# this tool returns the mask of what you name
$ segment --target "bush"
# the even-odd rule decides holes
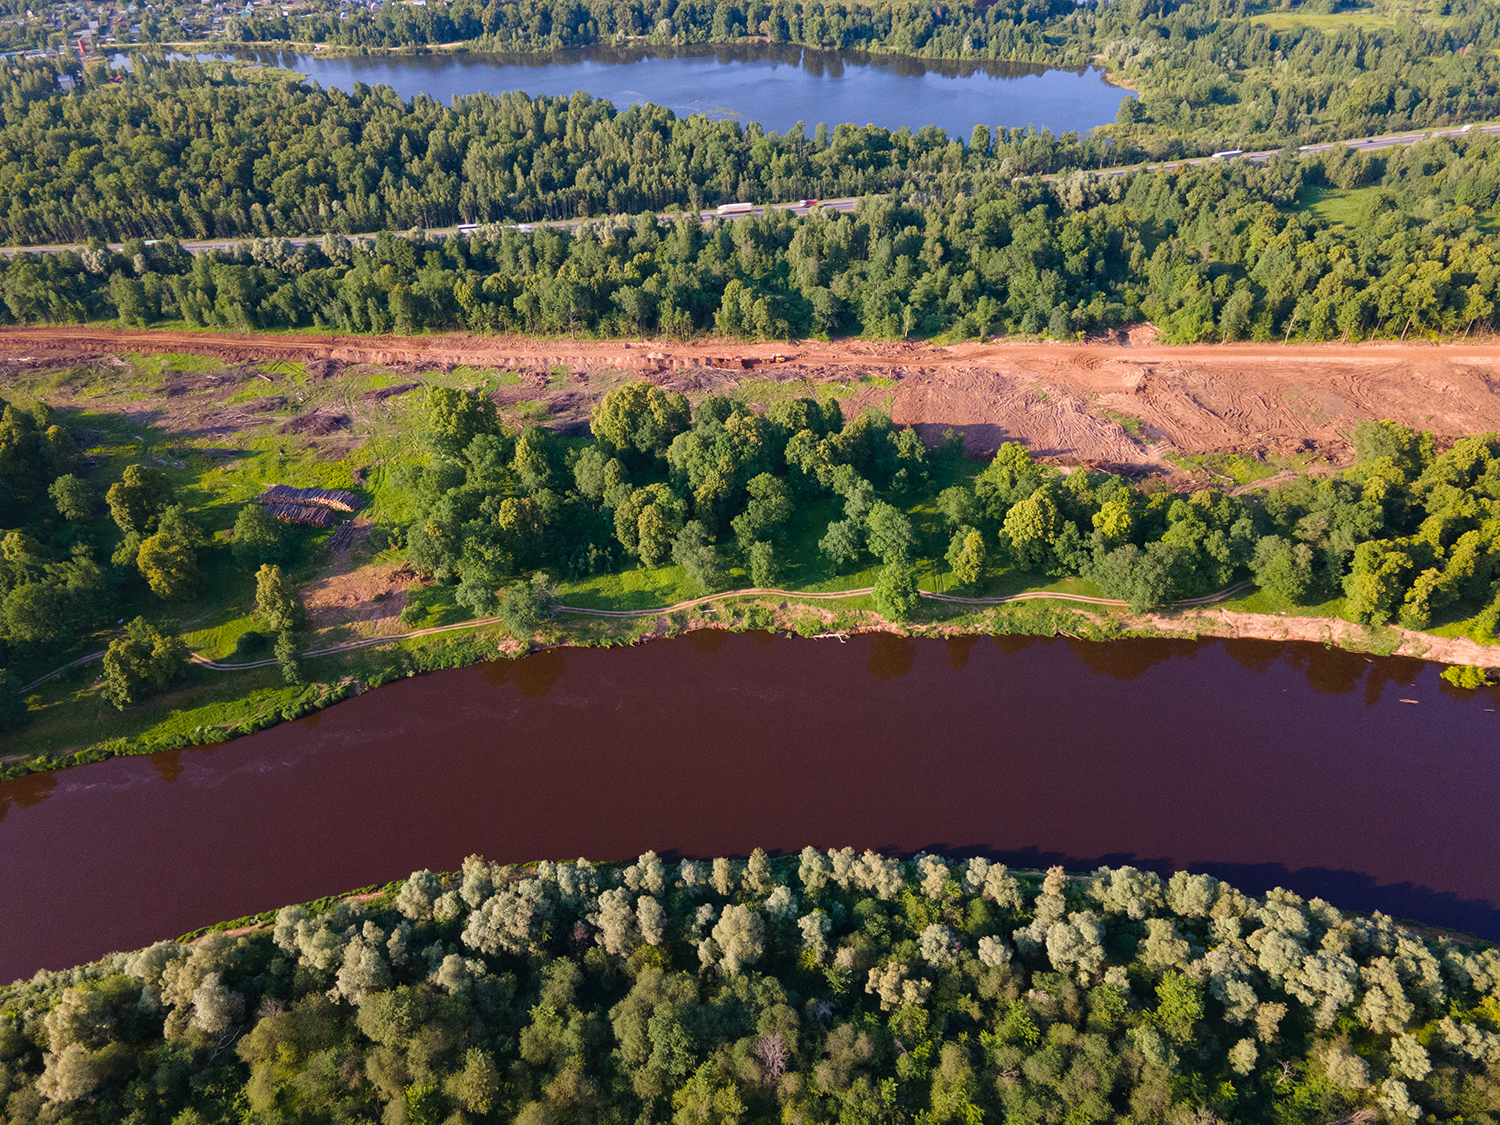
[[[302,669],[300,651],[300,634],[289,629],[280,633],[277,638],[274,653],[285,682],[289,685],[298,686],[306,682]]]
[[[231,540],[231,550],[237,562],[250,567],[257,567],[270,563],[281,563],[287,561],[289,538],[287,526],[272,516],[258,503],[250,503],[242,507],[236,519]]]
[[[270,640],[266,635],[254,630],[248,630],[237,638],[234,652],[234,656],[248,657],[265,651]]]
[[[257,572],[256,616],[274,632],[281,633],[300,630],[305,622],[305,609],[296,587],[280,566],[267,565],[263,564]]]
[[[528,642],[551,612],[556,597],[544,572],[537,572],[530,582],[517,582],[507,589],[505,598],[499,609],[499,616],[506,629],[519,641]]]
[[[19,685],[8,670],[0,668],[0,731],[15,730],[25,725],[29,718],[27,706]]]
[[[752,585],[759,588],[775,588],[778,577],[778,569],[773,545],[766,541],[757,541],[752,544],[748,553],[749,567]]]
[[[1474,690],[1490,686],[1492,682],[1486,669],[1472,666],[1460,665],[1446,667],[1442,673],[1443,679],[1459,688]]]
[[[163,689],[183,671],[188,661],[189,649],[176,632],[162,632],[139,616],[127,626],[126,636],[112,640],[104,657],[104,684],[101,694],[119,710],[135,702],[147,688]]]
[[[919,595],[914,567],[903,557],[898,556],[881,569],[874,588],[874,598],[877,610],[885,619],[893,621],[904,621],[910,619],[919,601]]]

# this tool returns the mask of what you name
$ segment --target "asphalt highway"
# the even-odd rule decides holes
[[[814,201],[810,206],[801,201],[777,204],[760,205],[723,214],[717,210],[705,210],[699,213],[702,219],[719,218],[737,218],[746,215],[762,216],[769,210],[788,210],[799,216],[808,215],[816,206],[842,212],[854,211],[859,199],[852,197]],[[425,233],[430,238],[444,239],[450,235],[476,233],[484,227],[530,231],[542,226],[569,230],[594,219],[574,218],[563,220],[549,220],[532,223],[476,224],[427,229]],[[254,236],[219,239],[182,241],[183,248],[192,252],[217,249],[232,250],[239,245],[252,240]],[[82,250],[85,244],[74,243],[0,248],[0,254],[11,256],[19,252],[32,253],[53,253]],[[324,236],[320,234],[287,238],[292,245],[299,247],[311,242],[319,244]],[[347,235],[351,240],[375,238],[374,231]],[[663,213],[658,216],[663,222],[675,219],[677,213]],[[116,251],[122,250],[122,243],[109,243],[109,249]],[[407,232],[403,230],[390,232],[403,238]]]

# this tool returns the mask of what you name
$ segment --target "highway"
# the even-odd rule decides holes
[[[1341,146],[1360,152],[1373,152],[1392,147],[1409,146],[1430,138],[1463,136],[1472,131],[1492,135],[1500,135],[1500,123],[1452,127],[1445,129],[1423,130],[1348,140],[1338,140],[1300,146],[1297,152],[1309,154],[1328,151]],[[1244,159],[1259,163],[1264,163],[1284,150],[1271,149],[1194,158],[1158,163],[1128,165],[1097,170],[1093,174],[1101,177],[1118,176],[1145,171],[1168,171],[1184,166],[1211,163],[1224,159]]]
[[[487,229],[514,230],[529,232],[539,227],[572,229],[586,223],[598,221],[598,218],[575,218],[562,220],[548,220],[531,223],[475,224],[426,229],[428,239],[446,239],[449,235],[471,236]],[[747,215],[762,216],[770,210],[789,210],[793,215],[805,216],[817,207],[843,212],[853,211],[859,202],[857,197],[815,201],[810,207],[801,201],[757,206],[723,215],[717,210],[700,211],[700,219],[743,217]],[[192,252],[207,250],[234,250],[237,246],[253,241],[256,236],[239,236],[231,238],[183,241],[183,248]],[[0,248],[0,254],[10,257],[17,253],[36,253],[43,254],[82,250],[86,244],[75,243]],[[325,234],[290,237],[285,240],[297,247],[321,242]],[[375,231],[346,235],[351,241],[375,238]],[[659,221],[670,222],[676,219],[678,212],[663,212],[658,215]],[[114,251],[122,250],[122,243],[109,243],[109,248]],[[393,235],[404,238],[408,231],[391,231]]]
[[[1413,145],[1429,138],[1463,136],[1471,131],[1500,136],[1500,122],[1432,130],[1422,130],[1349,140],[1337,140],[1302,146],[1297,150],[1302,153],[1318,153],[1342,146],[1361,152],[1373,152],[1392,147]],[[1178,168],[1228,159],[1243,159],[1263,164],[1283,150],[1271,149],[1152,163],[1089,170],[1089,174],[1098,177],[1117,177],[1139,172],[1171,171]],[[595,219],[576,218],[525,223],[466,225],[430,229],[425,232],[429,238],[444,239],[451,235],[471,235],[483,229],[508,229],[526,232],[541,227],[571,229]],[[789,210],[793,215],[804,216],[814,208],[797,202],[761,205],[728,214],[715,210],[700,211],[701,219],[741,217],[745,215],[763,216],[769,210]],[[254,236],[239,236],[231,238],[185,241],[181,245],[191,252],[214,249],[232,251],[239,245],[253,240]],[[81,250],[85,244],[74,243],[0,248],[0,253],[8,257],[21,252],[45,254]],[[859,199],[851,197],[817,201],[813,205],[841,212],[854,211]],[[292,245],[300,247],[310,242],[322,242],[323,234],[287,238]],[[351,240],[374,238],[373,231],[347,235]],[[662,212],[658,217],[663,223],[675,220],[677,213]],[[108,247],[116,252],[122,249],[121,243],[111,243]],[[403,238],[407,231],[391,231]]]

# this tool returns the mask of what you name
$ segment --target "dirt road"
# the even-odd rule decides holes
[[[1447,437],[1500,429],[1500,343],[1458,344],[1264,345],[966,344],[940,348],[918,343],[853,341],[747,344],[721,341],[624,343],[457,335],[382,337],[123,331],[96,328],[0,329],[0,353],[47,363],[92,354],[131,352],[189,352],[238,361],[273,359],[428,367],[461,365],[539,372],[564,364],[577,373],[616,368],[675,389],[701,393],[742,383],[747,396],[793,393],[799,384],[848,383],[846,406],[876,403],[933,438],[950,426],[962,432],[971,453],[993,449],[1003,440],[1023,440],[1040,456],[1059,461],[1160,468],[1164,454],[1221,451],[1288,453],[1316,449],[1339,461],[1348,451],[1347,435],[1358,420],[1388,418]]]

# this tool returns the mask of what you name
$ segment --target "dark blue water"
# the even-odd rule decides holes
[[[241,57],[294,70],[325,87],[351,91],[355,82],[392,87],[406,100],[421,92],[450,105],[454,95],[522,90],[528,94],[570,95],[580,90],[623,107],[644,102],[665,106],[681,116],[693,114],[758,122],[768,130],[783,132],[801,120],[810,134],[816,123],[873,124],[892,129],[936,125],[967,142],[975,125],[1084,132],[1115,120],[1121,99],[1133,95],[1104,81],[1102,70],[1048,70],[1012,64],[976,64],[905,58],[859,57],[768,45],[697,50],[600,47],[541,56],[466,53],[419,56],[317,57],[278,52],[251,53]]]

